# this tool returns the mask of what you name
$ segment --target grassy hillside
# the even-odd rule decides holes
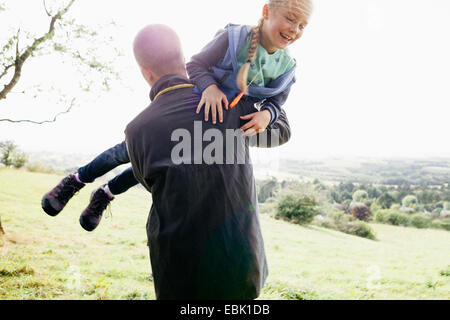
[[[6,234],[0,242],[0,299],[154,299],[153,283],[146,240],[145,225],[151,202],[151,195],[142,189],[135,188],[115,199],[111,205],[112,217],[105,218],[94,232],[88,233],[79,226],[78,219],[81,212],[87,204],[91,192],[100,182],[90,185],[82,190],[57,217],[47,216],[40,207],[41,196],[60,180],[62,176],[26,172],[1,168],[0,173],[0,215]],[[396,227],[387,225],[371,224],[377,235],[378,241],[373,241],[317,227],[303,227],[276,220],[267,215],[261,215],[261,222],[265,242],[270,274],[260,299],[450,299],[450,231]]]

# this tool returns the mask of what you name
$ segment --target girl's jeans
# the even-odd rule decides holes
[[[105,151],[96,157],[96,158],[86,165],[78,169],[78,173],[80,180],[86,183],[92,182],[97,178],[103,175],[118,166],[130,162],[128,152],[124,141]],[[108,184],[111,193],[115,195],[125,192],[130,188],[138,184],[138,182],[135,178],[131,166],[109,181]]]

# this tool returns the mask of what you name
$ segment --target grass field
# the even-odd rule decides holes
[[[36,173],[0,168],[0,216],[6,234],[0,241],[0,299],[154,299],[153,282],[146,239],[145,225],[152,198],[145,190],[134,188],[114,200],[111,207],[112,217],[104,217],[99,227],[91,234],[79,227],[78,216],[87,204],[91,192],[100,182],[88,186],[72,199],[62,213],[56,217],[50,217],[43,212],[40,206],[41,196],[61,180],[62,176]],[[379,241],[373,241],[317,227],[303,227],[276,220],[268,215],[260,215],[269,266],[269,277],[259,299],[450,299],[450,232],[441,230],[408,228],[377,224],[371,224]]]

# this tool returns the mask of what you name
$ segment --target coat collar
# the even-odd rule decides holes
[[[184,76],[176,74],[172,74],[170,75],[166,75],[160,78],[152,87],[150,93],[150,100],[153,101],[156,95],[161,91],[172,86],[174,86],[182,84],[191,84],[190,80]]]

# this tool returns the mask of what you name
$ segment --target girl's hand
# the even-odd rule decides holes
[[[265,110],[253,113],[243,116],[239,117],[243,120],[251,120],[239,129],[244,130],[243,136],[252,136],[257,134],[265,130],[271,120],[271,115],[270,111],[266,110]]]
[[[208,87],[203,91],[200,103],[198,104],[196,112],[198,114],[204,104],[205,106],[205,121],[208,121],[209,112],[211,108],[212,116],[212,121],[215,125],[217,117],[217,112],[219,115],[219,121],[223,123],[223,112],[222,101],[227,111],[228,109],[228,102],[227,98],[223,92],[216,86],[218,85],[213,84]]]

